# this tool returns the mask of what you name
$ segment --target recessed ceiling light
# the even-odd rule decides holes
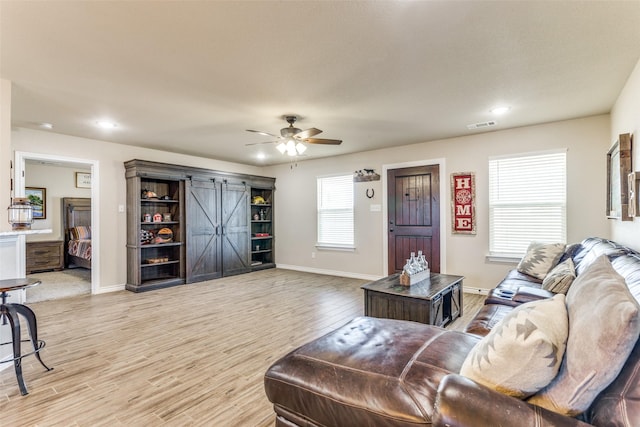
[[[104,121],[97,121],[96,124],[99,127],[103,129],[115,129],[117,126],[117,124],[113,122],[102,120]]]
[[[510,109],[510,107],[508,106],[498,106],[500,107],[495,107],[490,110],[490,113],[497,115],[501,115],[507,113]]]

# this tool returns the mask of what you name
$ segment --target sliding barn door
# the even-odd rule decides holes
[[[186,181],[186,231],[187,235],[186,262],[186,282],[191,283],[218,278],[222,276],[222,261],[221,257],[222,237],[222,226],[220,218],[220,207],[221,193],[220,184],[210,181]]]
[[[244,184],[235,184],[222,182],[222,253],[223,275],[226,276],[237,274],[245,273],[250,271],[250,222],[249,187]]]

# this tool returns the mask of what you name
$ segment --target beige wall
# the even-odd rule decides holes
[[[349,173],[364,168],[372,168],[381,173],[385,165],[444,158],[444,167],[440,173],[446,189],[441,196],[441,203],[445,203],[445,230],[441,237],[446,261],[441,271],[465,276],[465,288],[492,288],[513,265],[487,262],[486,257],[488,250],[488,158],[493,156],[563,148],[567,148],[568,176],[568,242],[575,242],[592,235],[608,237],[609,231],[603,212],[605,202],[606,178],[604,156],[609,145],[609,114],[592,117],[424,143],[326,159],[302,161],[295,168],[288,164],[264,169],[276,178],[276,263],[303,270],[333,272],[344,272],[365,277],[383,275],[385,271],[383,242],[386,226],[383,222],[383,212],[370,212],[370,204],[381,204],[384,212],[387,203],[383,199],[383,181],[355,184],[356,252],[319,251],[315,248],[316,236],[316,176]],[[452,235],[449,209],[450,191],[448,182],[451,172],[475,172],[476,178],[477,235]],[[367,188],[376,190],[374,199],[368,200],[365,193]]]
[[[11,132],[12,150],[21,152],[45,154],[56,156],[68,156],[76,159],[97,160],[99,173],[97,182],[99,194],[98,203],[93,205],[99,210],[99,239],[98,258],[100,276],[98,280],[99,292],[121,288],[126,283],[126,214],[118,212],[118,205],[126,205],[126,191],[124,162],[135,158],[225,171],[260,175],[264,172],[261,168],[147,149],[69,136],[47,132],[18,128]],[[92,184],[96,185],[95,176]]]
[[[611,132],[609,142],[611,146],[617,139],[619,134],[628,133],[633,134],[634,140],[632,144],[633,155],[632,164],[632,170],[636,171],[640,171],[640,133],[640,59],[634,70],[630,76],[624,88],[620,94],[611,112]],[[632,221],[623,221],[611,219],[610,223],[612,239],[632,247],[636,249],[640,249],[640,218],[636,218]]]
[[[261,168],[73,137],[46,132],[15,128],[11,133],[11,150],[99,161],[100,258],[100,289],[104,291],[122,286],[126,280],[126,224],[125,213],[118,213],[118,205],[126,205],[123,162],[134,158],[228,171],[276,177],[276,259],[278,264],[305,270],[365,277],[378,277],[384,274],[384,234],[386,230],[383,212],[371,212],[370,205],[381,205],[384,212],[387,203],[383,199],[383,181],[356,184],[356,252],[319,251],[315,248],[316,234],[316,176],[342,173],[350,174],[359,169],[372,168],[381,173],[385,166],[425,160],[442,159],[441,178],[445,184],[441,200],[445,207],[445,226],[442,241],[444,256],[443,271],[466,276],[465,288],[492,288],[512,265],[486,262],[488,243],[487,161],[490,156],[563,148],[568,149],[568,242],[575,242],[591,235],[610,237],[634,245],[638,232],[637,221],[610,230],[610,224],[603,214],[606,191],[604,158],[614,134],[637,130],[639,113],[638,88],[640,84],[640,72],[636,67],[612,114],[592,117],[455,138],[326,159],[302,161],[294,168],[290,164]],[[449,195],[448,179],[451,172],[476,172],[477,232],[476,236],[454,235],[450,232]],[[365,194],[366,189],[374,189],[375,197],[369,200]],[[636,149],[635,160],[639,159],[640,151]],[[4,189],[1,196],[8,198]]]
[[[50,229],[54,232],[50,234],[36,234],[27,236],[27,241],[55,240],[64,240],[64,235],[62,223],[62,198],[67,197],[80,197],[91,198],[91,188],[76,188],[75,183],[75,172],[90,172],[90,169],[84,169],[76,167],[71,167],[57,166],[45,164],[37,164],[27,163],[25,169],[25,187],[46,188],[46,218],[42,219],[34,220],[31,229]]]
[[[8,222],[8,217],[6,209],[11,204],[10,178],[11,174],[10,162],[11,156],[11,82],[4,79],[0,79],[0,190],[0,231],[10,231],[11,227]]]

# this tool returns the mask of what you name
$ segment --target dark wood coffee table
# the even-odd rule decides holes
[[[365,315],[375,317],[414,321],[422,323],[443,326],[462,315],[463,299],[462,284],[464,276],[457,276],[432,273],[430,277],[409,287],[400,285],[399,274],[394,274],[382,279],[363,285],[364,295]]]

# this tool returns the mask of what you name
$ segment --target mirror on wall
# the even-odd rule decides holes
[[[630,133],[620,135],[607,154],[607,208],[606,213],[608,218],[617,219],[624,221],[630,221],[634,219],[629,213],[629,189],[627,177],[631,173],[632,149],[632,138]]]

